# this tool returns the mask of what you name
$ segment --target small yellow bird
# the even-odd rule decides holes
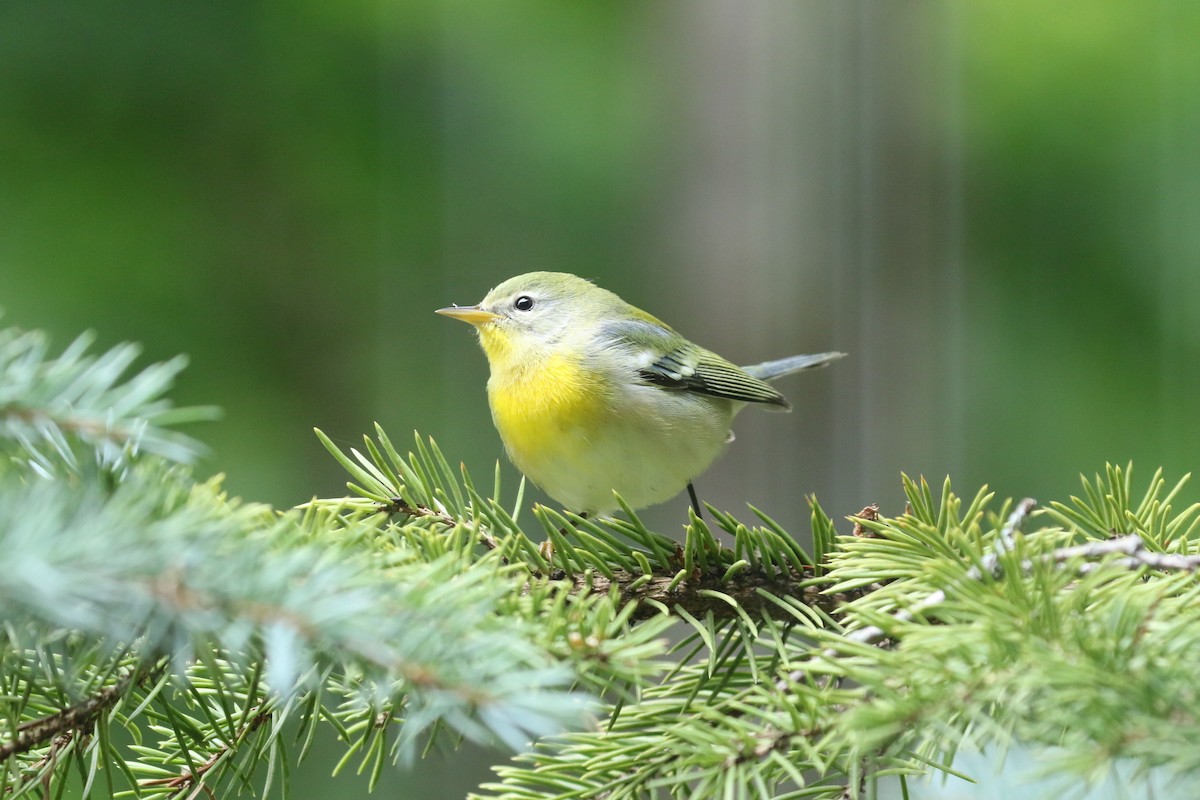
[[[584,279],[566,273],[534,272],[513,277],[493,289],[477,306],[441,308],[436,312],[474,325],[490,366],[488,394],[493,420],[512,462],[534,483],[567,508],[587,515],[608,514],[617,508],[614,491],[635,509],[663,502],[687,488],[699,513],[691,481],[707,469],[733,437],[729,427],[735,415],[750,402],[778,410],[791,410],[788,400],[765,381],[796,371],[824,365],[845,355],[839,352],[797,356],[740,368],[691,342],[658,319]]]

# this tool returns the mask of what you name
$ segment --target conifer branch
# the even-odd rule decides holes
[[[162,787],[170,789],[173,795],[181,796],[190,790],[193,798],[196,791],[205,790],[210,796],[215,797],[210,787],[205,785],[206,777],[239,749],[255,731],[272,721],[273,712],[265,707],[265,703],[259,706],[244,724],[239,725],[231,738],[218,746],[210,756],[193,771],[186,770],[178,776],[143,780],[140,784],[143,788]]]
[[[841,605],[869,590],[865,589],[831,594],[824,591],[824,587],[810,577],[795,574],[768,576],[753,572],[741,572],[728,579],[716,574],[700,575],[677,581],[674,575],[653,575],[648,578],[618,569],[612,577],[588,573],[574,577],[575,592],[605,594],[616,590],[622,604],[638,602],[633,619],[645,619],[669,610],[682,609],[694,616],[703,617],[710,614],[716,620],[734,619],[743,612],[754,617],[777,610],[780,600],[786,598],[820,610],[827,614],[834,614]]]
[[[1098,775],[1117,757],[1184,776],[1200,772],[1200,695],[1194,691],[1194,663],[1200,656],[1200,504],[1173,512],[1178,493],[1156,472],[1144,494],[1135,493],[1129,470],[1110,466],[1069,503],[997,505],[986,487],[969,498],[904,477],[905,511],[889,518],[870,505],[854,518],[854,535],[837,537],[832,519],[812,500],[812,549],[756,508],[754,525],[714,508],[690,516],[680,542],[647,528],[632,510],[612,519],[590,519],[537,506],[530,519],[521,492],[504,501],[499,479],[485,491],[420,436],[403,455],[381,429],[346,454],[321,438],[349,474],[349,495],[282,512],[226,497],[216,482],[198,483],[153,442],[169,418],[163,393],[175,366],[121,381],[131,350],[88,358],[85,339],[54,360],[33,340],[0,332],[0,636],[0,792],[53,796],[75,766],[92,793],[219,797],[252,790],[256,769],[272,794],[324,725],[332,726],[345,755],[375,781],[387,765],[416,756],[418,741],[439,736],[505,744],[518,754],[478,796],[518,800],[648,796],[803,796],[826,800],[863,797],[880,774],[916,775],[950,762],[961,743],[1047,746],[1065,775]],[[278,737],[298,727],[300,746],[290,753]],[[130,730],[134,744],[110,735],[117,724]],[[72,480],[40,480],[60,465]]]
[[[148,669],[136,668],[128,669],[113,683],[102,688],[90,696],[55,713],[20,724],[15,735],[9,742],[0,742],[0,762],[4,762],[12,756],[25,753],[61,736],[85,732],[94,725],[99,717],[122,700],[130,688],[137,684],[154,681],[163,674],[167,666],[166,661],[159,661]]]
[[[1013,549],[1015,535],[1020,532],[1027,518],[1037,507],[1037,500],[1028,497],[1018,502],[1008,517],[998,533],[995,546],[998,551],[1005,551]]]
[[[1149,550],[1143,537],[1137,534],[1128,534],[1106,541],[1093,541],[1080,545],[1056,549],[1050,556],[1055,562],[1062,563],[1088,558],[1090,562],[1080,566],[1079,571],[1085,575],[1104,566],[1113,566],[1129,569],[1147,568],[1164,571],[1195,572],[1200,569],[1200,555],[1186,555],[1157,552]],[[1120,559],[1101,560],[1108,556],[1117,554],[1127,556]]]
[[[968,579],[977,580],[984,574],[995,575],[1000,568],[1000,558],[1002,554],[1013,549],[1015,535],[1021,528],[1029,514],[1036,508],[1037,502],[1031,498],[1026,498],[1019,502],[998,533],[993,550],[983,558],[982,568],[972,568],[968,573]],[[898,623],[908,623],[927,611],[940,605],[947,600],[946,589],[937,589],[910,607],[897,610],[892,616],[892,621]],[[848,632],[846,636],[848,641],[863,644],[874,644],[884,639],[889,635],[881,626],[870,625],[864,628]],[[878,521],[878,514],[870,516],[871,521]],[[798,679],[798,674],[792,680]]]
[[[397,514],[414,519],[432,519],[447,527],[453,527],[460,522],[446,512],[436,510],[419,505],[413,505],[400,497],[393,497],[386,503],[381,505],[379,511],[390,515]],[[489,550],[495,550],[499,546],[495,538],[481,525],[475,525],[474,530],[480,542]]]
[[[121,344],[99,355],[87,354],[95,336],[82,334],[57,357],[50,357],[47,337],[39,331],[26,332],[11,328],[0,330],[0,436],[18,443],[42,473],[53,472],[56,464],[77,465],[73,441],[94,447],[102,464],[127,462],[129,454],[141,450],[180,462],[190,462],[203,448],[193,439],[168,428],[176,424],[215,418],[215,408],[174,408],[165,396],[187,361],[183,356],[146,367],[128,378],[124,374],[141,351],[137,345]]]
[[[1087,574],[1103,566],[1114,566],[1130,569],[1145,567],[1167,571],[1196,572],[1200,567],[1200,556],[1187,556],[1154,552],[1147,549],[1145,540],[1139,534],[1128,534],[1115,539],[1089,542],[1081,545],[1058,548],[1049,553],[1043,560],[1061,564],[1085,558],[1091,561],[1078,567],[1080,574]],[[978,580],[985,574],[995,578],[1001,572],[1001,556],[1015,547],[1014,536],[1037,505],[1035,500],[1027,498],[1018,503],[997,536],[995,549],[984,558],[981,568],[972,568],[967,574],[968,579]],[[947,600],[946,589],[937,589],[910,607],[899,609],[891,616],[894,623],[908,623]],[[846,633],[847,641],[865,644],[874,644],[890,636],[882,627],[872,625]],[[1023,560],[1020,565],[1022,570],[1029,573],[1034,567],[1033,560]],[[1128,558],[1097,563],[1099,559],[1116,554],[1124,555]],[[798,680],[803,673],[799,670],[788,677],[792,681]],[[834,655],[827,651],[826,656]]]

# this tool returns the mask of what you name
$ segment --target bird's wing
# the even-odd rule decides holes
[[[743,402],[770,404],[790,409],[787,399],[767,383],[753,376],[716,354],[694,345],[655,319],[623,321],[605,324],[601,336],[606,346],[623,351],[621,362],[633,364],[637,377],[643,382],[674,390],[691,392]]]

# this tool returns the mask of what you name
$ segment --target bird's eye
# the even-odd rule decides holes
[[[528,311],[532,309],[534,305],[534,301],[533,298],[527,295],[523,295],[514,300],[514,306],[517,310],[524,311]]]

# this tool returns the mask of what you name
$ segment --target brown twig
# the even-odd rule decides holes
[[[197,767],[195,771],[186,771],[180,775],[169,778],[160,778],[141,781],[140,786],[167,786],[173,789],[176,796],[186,789],[202,790],[215,799],[215,792],[203,783],[205,776],[227,756],[238,748],[248,736],[272,718],[272,711],[264,709],[261,703],[258,712],[250,717],[248,722],[237,729],[233,740],[217,748],[205,762]]]
[[[432,509],[419,505],[411,505],[401,497],[392,497],[388,503],[381,505],[380,510],[388,514],[402,514],[415,518],[431,518],[451,528],[459,524],[459,520],[445,512]],[[499,545],[495,538],[480,526],[475,525],[474,530],[481,544],[490,550],[495,550]]]
[[[90,697],[50,715],[21,724],[16,734],[10,741],[0,744],[0,762],[14,755],[22,754],[73,731],[85,732],[101,714],[121,700],[132,685],[144,681],[157,679],[166,668],[166,661],[159,663],[149,670],[132,669],[128,671],[113,684],[103,688]]]
[[[622,603],[640,601],[633,618],[644,619],[658,614],[657,603],[672,609],[682,608],[695,616],[702,617],[710,612],[718,619],[738,616],[738,608],[751,615],[779,607],[765,598],[764,594],[796,600],[832,614],[840,605],[866,592],[823,594],[821,586],[808,583],[811,576],[792,573],[773,577],[747,570],[725,580],[720,574],[696,575],[681,581],[672,589],[671,584],[676,580],[672,575],[653,576],[647,581],[624,570],[616,570],[612,579],[596,574],[574,577],[576,592],[606,594],[616,585]],[[735,607],[725,598],[730,598],[737,603]]]

